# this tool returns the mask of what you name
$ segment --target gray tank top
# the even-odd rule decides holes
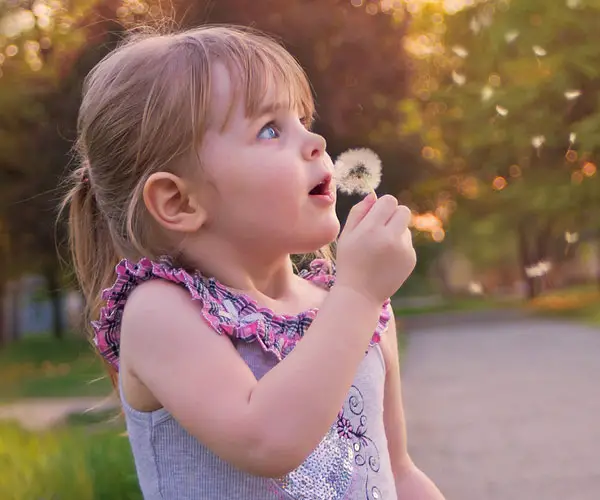
[[[385,376],[385,365],[378,342],[391,316],[389,302],[385,302],[370,345],[360,365],[342,408],[321,442],[298,468],[283,477],[275,478],[258,477],[239,470],[218,457],[190,434],[164,409],[142,413],[130,407],[120,391],[129,436],[141,489],[145,500],[397,500],[383,421],[383,395]],[[93,323],[96,334],[95,341],[100,353],[118,370],[120,320],[128,295],[135,286],[149,279],[165,279],[184,286],[198,304],[200,312],[216,333],[228,335],[239,354],[258,379],[286,357],[302,336],[318,312],[315,308],[295,316],[276,315],[270,310],[261,307],[249,297],[233,293],[217,282],[172,266],[167,258],[157,262],[142,259],[138,264],[124,260],[116,267],[117,279],[114,286],[103,293],[106,303],[99,320]],[[301,273],[304,278],[330,288],[335,278],[332,264],[322,260],[312,261],[309,270]]]

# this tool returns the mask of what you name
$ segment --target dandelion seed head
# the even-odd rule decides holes
[[[574,100],[581,96],[582,94],[581,90],[569,90],[565,92],[564,95],[567,100]]]
[[[341,154],[337,159],[335,163],[334,178],[337,188],[342,192],[348,194],[367,194],[378,187],[381,181],[381,161],[376,153],[369,149],[365,148],[351,149]]]
[[[570,143],[573,144],[575,143],[577,138],[577,134],[575,133],[570,133],[569,138]]]
[[[532,49],[535,55],[539,57],[543,57],[547,55],[547,52],[543,47],[536,45],[532,47]]]

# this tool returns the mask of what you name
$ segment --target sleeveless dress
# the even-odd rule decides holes
[[[383,305],[378,324],[339,414],[320,443],[299,467],[283,477],[269,478],[254,476],[238,469],[221,459],[186,431],[164,408],[149,412],[140,412],[129,406],[120,387],[120,393],[127,429],[142,493],[146,500],[397,500],[383,420],[383,393],[385,377],[385,367],[379,341],[391,317],[389,298]],[[276,314],[270,309],[261,307],[250,297],[232,292],[214,279],[173,266],[168,258],[157,261],[143,259],[136,263],[124,259],[116,267],[116,283],[102,294],[106,303],[98,320],[93,322],[96,348],[116,370],[119,366],[119,342],[121,318],[128,296],[137,285],[152,279],[163,279],[184,287],[198,307],[198,312],[217,334],[228,336],[241,357],[258,379],[286,357],[300,340],[318,313],[318,309],[311,309],[294,316]],[[335,271],[330,261],[316,260],[300,276],[328,289],[335,283]]]

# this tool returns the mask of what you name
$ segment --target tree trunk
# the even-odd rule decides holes
[[[531,266],[531,262],[527,237],[527,229],[522,221],[518,227],[518,252],[520,263],[520,269],[527,288],[526,291],[526,297],[530,300],[534,299],[537,295],[537,289],[535,281],[535,278],[532,278],[527,275],[527,269]]]
[[[446,259],[444,255],[442,255],[435,259],[434,264],[431,268],[434,270],[435,276],[442,295],[446,299],[452,297],[452,291],[449,283],[448,282],[446,266]],[[428,276],[429,280],[432,277]]]
[[[536,238],[536,262],[540,262],[546,260],[548,257],[548,253],[550,241],[552,233],[552,224],[548,222],[538,234]],[[546,275],[537,280],[537,291],[536,295],[543,292],[544,288],[548,289],[549,277]]]
[[[62,308],[60,284],[58,273],[55,266],[50,266],[46,269],[45,274],[49,295],[51,301],[52,317],[53,328],[52,330],[53,336],[57,339],[62,339],[64,335],[64,330],[62,318],[63,314]]]
[[[5,281],[0,274],[0,347],[4,346],[8,341],[7,337],[8,333],[5,327],[5,306],[4,308],[5,302],[4,303],[5,295]]]
[[[599,238],[596,242],[595,250],[597,262],[596,275],[596,283],[599,290],[600,290],[600,240]]]
[[[15,281],[9,292],[10,293],[9,302],[10,307],[9,310],[11,317],[9,321],[10,329],[7,336],[7,340],[14,341],[19,340],[21,336],[20,321],[20,318],[21,281]],[[5,285],[5,295],[8,291]]]

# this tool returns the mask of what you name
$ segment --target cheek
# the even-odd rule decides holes
[[[212,178],[216,195],[216,205],[212,207],[219,213],[219,219],[228,214],[247,223],[258,218],[276,220],[287,218],[291,223],[298,217],[303,205],[306,201],[307,189],[306,173],[296,166],[296,158],[288,158],[273,152],[257,155],[253,152],[241,151],[236,147],[219,143],[219,139],[215,137],[213,141],[204,151],[205,172]]]
[[[274,168],[257,171],[255,175],[246,175],[238,177],[232,186],[232,195],[252,206],[256,209],[264,210],[275,216],[277,212],[291,213],[300,208],[303,199],[306,182],[301,178],[281,169]]]

